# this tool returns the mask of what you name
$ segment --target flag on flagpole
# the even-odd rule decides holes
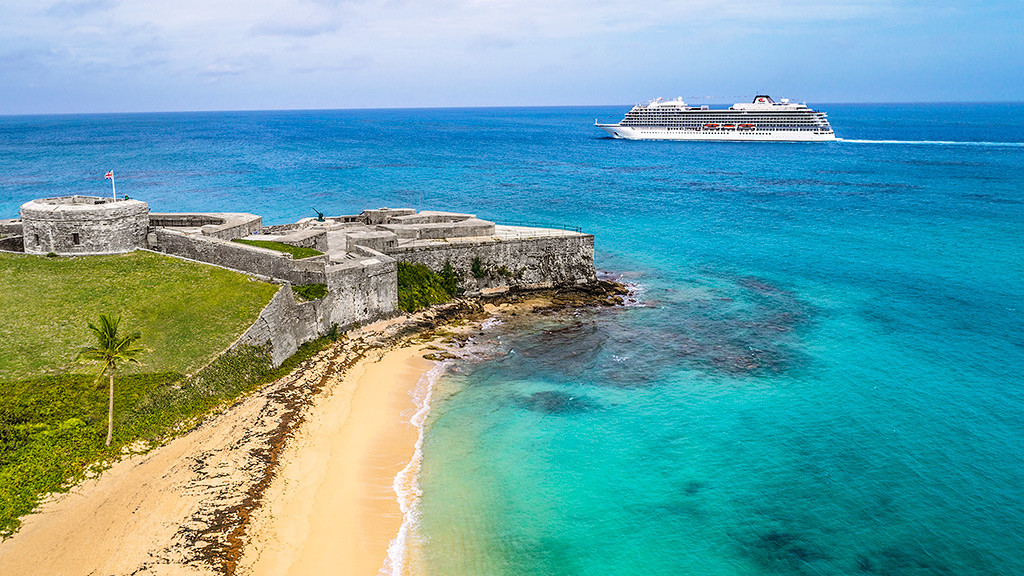
[[[105,179],[113,179],[113,173],[112,171],[108,171],[105,175]]]

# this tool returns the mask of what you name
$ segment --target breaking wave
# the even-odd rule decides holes
[[[408,573],[408,549],[410,536],[419,525],[419,504],[422,493],[419,483],[419,479],[423,457],[424,425],[429,414],[434,386],[447,367],[447,363],[438,363],[422,376],[413,394],[413,400],[417,410],[410,419],[411,424],[417,428],[418,432],[414,453],[410,461],[395,477],[393,485],[403,518],[398,534],[389,544],[387,557],[379,573],[391,576],[401,576]]]

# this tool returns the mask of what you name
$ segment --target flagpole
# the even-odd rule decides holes
[[[112,171],[111,172],[112,193],[112,199],[116,201],[116,189],[114,181],[114,177]]]

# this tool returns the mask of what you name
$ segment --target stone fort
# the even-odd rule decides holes
[[[465,213],[380,208],[353,215],[304,219],[292,224],[263,226],[261,216],[245,213],[151,213],[145,201],[76,195],[29,201],[21,206],[21,219],[0,220],[0,250],[41,255],[75,256],[123,253],[141,249],[228,268],[277,283],[295,285],[324,284],[328,290],[325,297],[309,301],[298,301],[291,290],[279,290],[257,321],[235,344],[269,345],[276,365],[295,352],[300,344],[325,334],[335,325],[342,328],[394,314],[397,309],[397,261],[422,264],[437,272],[450,263],[467,293],[580,285],[595,282],[594,236],[574,230],[497,224]],[[234,242],[247,239],[271,241],[317,251],[315,256],[296,259],[290,253]]]

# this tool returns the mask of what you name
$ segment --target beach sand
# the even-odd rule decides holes
[[[7,576],[48,574],[75,575],[132,574],[136,575],[289,574],[310,573],[377,574],[386,558],[389,541],[395,537],[403,520],[392,485],[395,475],[410,461],[419,432],[408,420],[416,409],[410,394],[423,374],[436,364],[422,358],[422,345],[374,351],[376,335],[402,323],[389,320],[357,331],[349,346],[335,346],[289,376],[244,399],[184,435],[146,453],[124,459],[100,475],[46,501],[35,514],[25,517],[20,531],[0,544],[0,574]],[[272,471],[274,475],[254,505],[251,500]],[[275,445],[279,451],[276,460],[267,456]]]
[[[274,477],[264,496],[264,504],[252,516],[238,572],[255,576],[315,574],[377,575],[387,558],[389,544],[397,535],[403,519],[393,487],[395,476],[411,461],[419,431],[409,422],[416,409],[412,396],[422,378],[436,364],[423,358],[422,347],[397,349],[372,355],[349,370],[342,379],[323,392],[308,410],[304,421],[286,447]]]

